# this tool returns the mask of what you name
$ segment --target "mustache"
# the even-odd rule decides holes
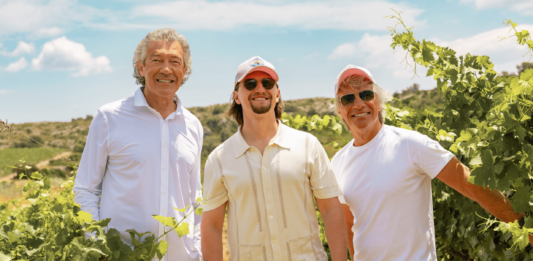
[[[263,92],[265,93],[254,93],[250,95],[249,95],[248,99],[250,100],[256,97],[261,96],[265,97],[269,99],[272,99],[272,95],[271,95],[267,92]]]

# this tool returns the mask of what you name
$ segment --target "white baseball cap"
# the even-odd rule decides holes
[[[344,68],[338,76],[335,82],[334,89],[334,95],[336,96],[337,93],[340,85],[345,79],[352,75],[359,75],[364,77],[371,81],[372,83],[376,83],[371,73],[366,69],[362,67],[356,66],[349,64]]]
[[[235,77],[235,84],[241,81],[249,74],[256,71],[260,71],[264,72],[268,74],[278,83],[279,78],[275,70],[275,68],[272,64],[258,56],[254,56],[240,64],[237,70],[237,73]]]

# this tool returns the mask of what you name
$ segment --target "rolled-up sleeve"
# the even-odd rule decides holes
[[[203,193],[204,199],[206,203],[204,206],[204,211],[207,211],[215,209],[220,206],[228,200],[228,192],[226,188],[222,179],[222,170],[218,160],[216,151],[209,156],[205,166],[204,173],[204,182]]]
[[[99,205],[102,188],[102,183],[105,173],[108,155],[108,124],[107,119],[103,113],[99,110],[92,122],[89,131],[86,143],[78,169],[73,190],[75,197],[75,202],[80,204],[82,210],[91,214],[94,220],[99,220]]]
[[[327,155],[324,149],[318,140],[314,136],[310,140],[310,156],[312,160],[310,162],[310,181],[311,187],[313,194],[316,198],[323,199],[337,197],[342,196],[342,192],[338,186],[335,175],[332,169],[331,164]]]

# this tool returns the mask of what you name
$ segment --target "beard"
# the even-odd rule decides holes
[[[260,106],[254,106],[252,102],[252,96],[250,99],[250,103],[252,111],[257,114],[263,114],[269,112],[272,106],[271,99],[272,101],[272,96],[267,93],[266,94],[270,102],[268,105]]]

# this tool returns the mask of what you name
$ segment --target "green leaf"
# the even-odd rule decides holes
[[[168,243],[164,241],[160,241],[156,246],[156,253],[159,260],[160,258],[160,261],[167,252],[168,248]]]
[[[175,230],[179,237],[183,236],[187,234],[189,234],[189,224],[184,222],[180,224]]]
[[[161,223],[165,226],[170,226],[170,227],[174,226],[175,222],[175,221],[174,217],[166,217],[158,215],[152,215],[152,217]]]
[[[189,207],[191,205],[187,205],[186,207],[181,209],[175,208],[174,209],[182,213],[186,213],[185,212]]]
[[[512,200],[513,210],[520,213],[525,212],[530,210],[529,198],[530,191],[529,186],[523,186],[519,188],[518,188],[515,194],[513,195]]]
[[[195,210],[196,215],[203,215],[203,208],[199,207]]]
[[[92,218],[92,214],[88,213],[89,212],[81,211],[81,210],[77,212],[77,216],[76,220],[78,221],[78,224],[83,225],[85,223],[89,223],[93,220]]]
[[[39,180],[43,178],[43,177],[40,173],[36,172],[35,172],[31,174],[31,178],[34,179]],[[31,166],[30,167],[31,169]]]

